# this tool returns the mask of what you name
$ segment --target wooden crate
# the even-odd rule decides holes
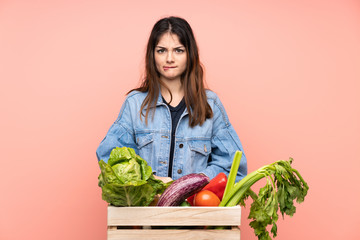
[[[189,239],[198,240],[206,239],[209,240],[239,240],[240,238],[241,207],[238,206],[234,207],[118,207],[108,206],[108,240],[139,240],[143,239],[152,240],[191,240]],[[205,229],[201,226],[231,226],[231,229],[225,229],[221,230],[213,229]],[[185,229],[165,229],[170,226],[186,226]],[[130,226],[140,226],[139,229],[130,228]],[[189,227],[187,226],[200,226],[198,227]]]

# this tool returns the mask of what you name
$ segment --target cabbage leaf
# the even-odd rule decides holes
[[[112,149],[108,163],[102,160],[99,161],[101,172],[98,178],[98,186],[102,188],[102,199],[114,206],[148,206],[154,199],[155,195],[160,194],[164,191],[169,184],[166,184],[161,181],[154,178],[151,167],[147,165],[147,162],[135,153],[134,149],[125,147],[120,148],[119,147]]]

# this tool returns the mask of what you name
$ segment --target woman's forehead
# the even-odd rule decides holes
[[[183,45],[180,41],[178,35],[173,33],[167,32],[163,34],[162,34],[159,39],[157,46],[168,47],[166,46],[179,47],[183,47]]]

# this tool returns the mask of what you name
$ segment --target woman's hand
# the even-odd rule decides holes
[[[168,183],[168,182],[172,181],[172,178],[168,177],[162,177],[154,175],[153,175],[155,179],[157,179],[163,181],[164,183]]]

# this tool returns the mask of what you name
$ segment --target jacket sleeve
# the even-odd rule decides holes
[[[240,140],[233,127],[230,123],[228,117],[222,104],[216,96],[213,106],[213,132],[211,140],[211,147],[212,145],[210,160],[207,167],[203,172],[206,175],[211,178],[215,177],[215,176],[221,172],[224,172],[228,175],[230,171],[234,156],[237,150],[242,151],[242,157],[240,163],[239,169],[237,174],[236,181],[240,180],[247,175],[247,160]]]
[[[108,131],[105,137],[101,142],[96,151],[96,156],[97,154],[98,161],[103,160],[107,162],[109,158],[111,150],[116,147],[132,147],[137,153],[137,147],[135,141],[134,133],[132,125],[131,114],[131,110],[126,99],[116,120],[112,125]]]

